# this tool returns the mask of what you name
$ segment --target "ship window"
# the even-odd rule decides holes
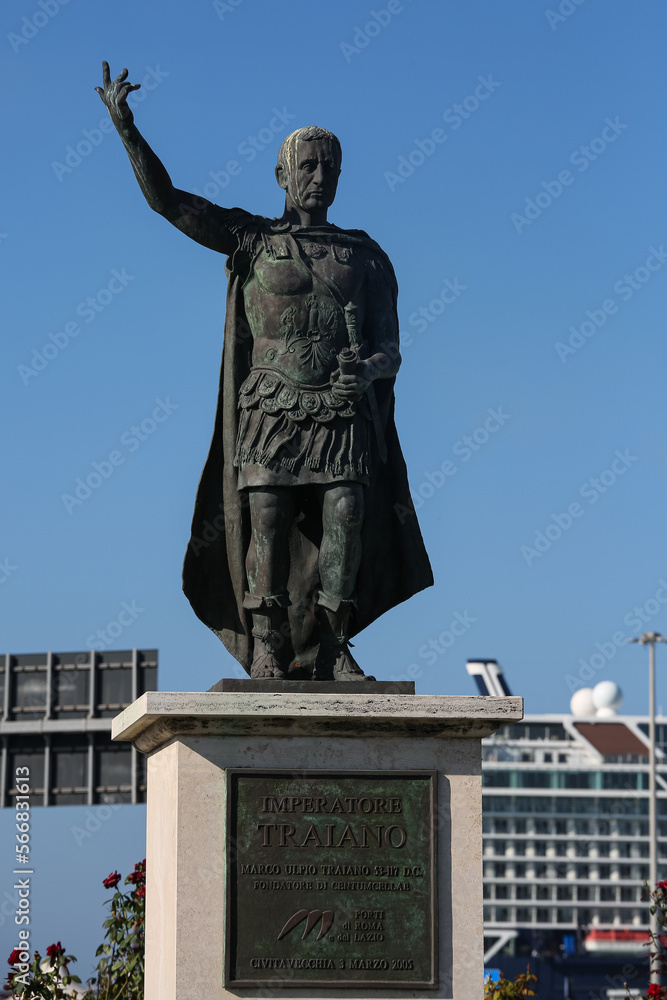
[[[557,914],[557,923],[573,923],[573,912],[572,908],[564,908],[562,909],[558,909]]]
[[[486,814],[498,812],[507,812],[511,810],[511,799],[506,796],[483,796],[482,805],[483,814]]]
[[[648,815],[648,799],[644,798],[637,798],[625,797],[623,804],[623,812],[627,815]],[[597,800],[600,812],[609,813],[616,813],[618,810],[618,799],[611,797],[606,799]],[[660,799],[658,802],[658,812],[663,814],[667,813],[667,800]]]
[[[515,841],[513,846],[514,848],[514,856],[525,856],[526,849],[526,845],[524,841]]]
[[[551,781],[551,773],[547,771],[526,771],[521,772],[523,780],[523,787],[535,788],[542,787],[550,787]]]
[[[663,724],[656,724],[656,743],[663,751],[667,750],[667,725]],[[638,727],[647,737],[648,735],[649,727],[647,723],[639,723]]]
[[[547,908],[537,908],[536,913],[536,919],[537,923],[550,923],[550,910]]]
[[[483,773],[483,785],[487,787],[510,787],[510,772],[506,771],[491,771],[485,770]]]
[[[571,900],[573,897],[573,890],[571,886],[567,886],[559,885],[557,888],[557,900]]]
[[[516,909],[516,918],[517,922],[524,923],[530,922],[531,916],[531,912],[529,908],[521,907]]]
[[[589,887],[585,886],[579,886],[577,889],[577,899],[581,901],[585,901],[590,899],[590,891]]]
[[[551,886],[547,885],[538,885],[536,888],[536,898],[539,900],[547,900],[551,899]]]
[[[509,912],[508,908],[504,907],[496,907],[496,922],[509,922]]]
[[[516,885],[516,899],[521,900],[527,900],[532,898],[531,895],[532,885]]]
[[[616,901],[616,887],[612,886],[600,886],[600,901]]]
[[[603,789],[621,789],[636,790],[639,776],[637,773],[619,772],[603,772]]]
[[[553,813],[555,808],[553,797],[532,796],[520,797],[510,800],[513,804],[513,810],[517,812],[526,813],[545,814],[549,815]]]
[[[593,774],[590,772],[566,772],[563,776],[565,788],[588,788],[592,786],[592,782]]]

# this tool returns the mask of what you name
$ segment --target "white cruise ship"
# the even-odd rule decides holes
[[[486,966],[514,970],[538,959],[557,965],[567,981],[568,965],[576,965],[581,980],[583,967],[598,967],[602,985],[618,983],[619,976],[601,974],[624,966],[630,987],[647,981],[646,961],[649,911],[643,884],[649,878],[648,717],[619,715],[620,691],[607,681],[608,707],[597,714],[527,714],[522,722],[507,726],[483,741],[484,914]],[[667,718],[656,719],[659,860],[658,878],[667,878],[667,729]],[[478,680],[481,693],[504,693],[486,690]]]

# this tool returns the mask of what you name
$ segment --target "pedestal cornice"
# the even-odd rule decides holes
[[[178,736],[240,736],[245,735],[362,737],[366,735],[409,735],[417,737],[480,738],[488,736],[504,725],[521,720],[523,716],[523,699],[519,697],[500,697],[347,693],[343,694],[295,693],[281,691],[265,693],[189,692],[146,692],[113,720],[112,739],[131,742],[140,752],[150,753]]]

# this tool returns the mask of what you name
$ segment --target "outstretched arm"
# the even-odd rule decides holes
[[[103,64],[103,88],[95,88],[105,105],[125,147],[138,182],[149,206],[191,238],[207,247],[226,254],[232,253],[236,247],[236,238],[225,224],[227,212],[203,198],[175,188],[166,169],[136,127],[132,111],[127,104],[127,97],[133,91],[140,88],[140,84],[133,85],[127,80],[128,70],[124,68],[116,79],[111,79],[109,66],[106,60]]]

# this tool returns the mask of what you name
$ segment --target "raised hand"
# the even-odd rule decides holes
[[[114,125],[131,124],[134,120],[132,112],[127,103],[128,94],[140,88],[140,84],[133,85],[127,81],[128,69],[124,68],[116,79],[111,81],[109,65],[104,60],[102,64],[103,72],[103,88],[95,87],[97,91],[108,110]]]

